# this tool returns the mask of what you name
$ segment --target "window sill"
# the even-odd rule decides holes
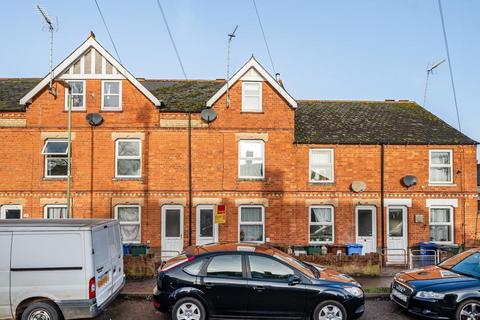
[[[113,180],[111,181],[136,181],[143,182],[143,178],[141,177],[115,177],[111,179]]]
[[[309,181],[309,185],[316,186],[334,186],[335,184],[335,182],[331,181],[333,182],[317,182]]]
[[[116,112],[123,112],[123,110],[121,109],[114,109],[110,110],[106,109],[102,109],[101,108],[100,113],[107,112],[105,113]]]
[[[237,178],[237,182],[243,182],[248,181],[253,182],[257,181],[255,182],[266,182],[267,180],[267,178]]]
[[[85,113],[88,111],[85,109],[72,109],[71,112],[74,113]],[[63,113],[68,113],[68,109],[67,109],[63,111],[65,112]]]
[[[42,180],[45,181],[67,181],[68,177],[43,177]]]
[[[332,245],[335,243],[333,242],[309,242],[309,245]]]
[[[458,184],[450,183],[429,183],[428,186],[437,187],[456,187],[457,185]]]
[[[264,112],[262,111],[242,111],[239,113],[244,114],[264,114]]]

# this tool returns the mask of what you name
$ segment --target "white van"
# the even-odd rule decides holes
[[[88,318],[97,316],[117,295],[124,286],[125,278],[123,267],[123,253],[118,220],[89,220],[79,219],[47,220],[19,219],[17,220],[0,220],[0,319],[20,319],[25,320],[38,319],[47,320]]]

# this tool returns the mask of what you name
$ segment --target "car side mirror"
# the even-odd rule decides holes
[[[294,286],[301,283],[301,277],[295,274],[289,277],[289,281],[288,282],[289,286]]]

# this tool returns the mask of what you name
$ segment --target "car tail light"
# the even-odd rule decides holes
[[[96,290],[95,277],[92,277],[89,281],[88,289],[89,295],[89,299],[94,299],[96,296]]]
[[[154,300],[153,301],[153,306],[158,309],[159,307],[160,309],[160,303],[158,301]]]

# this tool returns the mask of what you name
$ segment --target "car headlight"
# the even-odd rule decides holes
[[[420,291],[416,293],[416,297],[418,298],[427,299],[431,299],[442,300],[445,296],[446,295],[441,293],[430,291]]]
[[[364,293],[362,289],[358,287],[344,287],[345,290],[352,295],[356,297],[363,297]]]

